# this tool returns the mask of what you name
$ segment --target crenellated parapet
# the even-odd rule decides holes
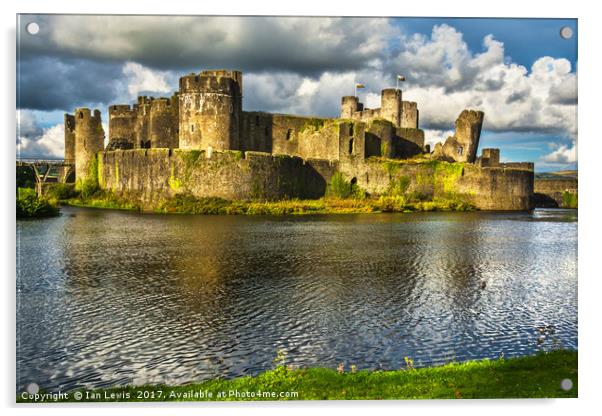
[[[419,122],[417,102],[402,101],[402,91],[399,89],[385,89],[381,91],[381,107],[373,109],[365,108],[357,96],[346,96],[342,97],[341,106],[341,118],[359,121],[368,122],[378,119],[382,119],[391,122],[394,128],[407,128],[418,129]]]

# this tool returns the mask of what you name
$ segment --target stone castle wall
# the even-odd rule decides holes
[[[101,188],[140,202],[147,207],[155,206],[163,200],[171,198],[178,194],[187,194],[197,197],[219,197],[227,199],[264,199],[271,200],[287,198],[317,198],[325,194],[326,188],[326,178],[332,175],[336,166],[326,161],[305,161],[297,157],[273,155],[259,152],[220,151],[212,151],[210,157],[207,151],[171,149],[134,149],[130,150],[105,151],[99,153],[99,184]]]
[[[534,180],[534,196],[536,205],[542,207],[565,207],[564,194],[569,193],[576,196],[578,193],[578,178],[540,178]]]
[[[430,200],[434,198],[459,198],[471,203],[481,210],[527,210],[533,208],[533,171],[496,168],[481,168],[471,164],[436,161],[417,163],[406,163],[392,160],[382,161],[368,159],[363,163],[342,163],[338,166],[348,180],[354,180],[362,188],[372,195],[380,195],[389,193],[392,187],[402,183],[406,185],[405,194]]]
[[[204,151],[171,149],[135,149],[129,150],[106,151],[99,153],[99,183],[102,188],[136,201],[147,207],[152,207],[178,194],[188,194],[197,197],[219,197],[227,199],[260,199],[275,200],[285,198],[318,198],[324,196],[333,174],[339,171],[373,196],[387,194],[391,188],[402,181],[407,184],[406,193],[420,196],[426,199],[441,198],[461,198],[483,210],[526,210],[532,208],[533,172],[524,170],[511,170],[500,168],[480,168],[470,164],[439,162],[411,163],[401,163],[394,161],[362,160],[351,155],[339,161],[310,159],[248,151],[211,152],[211,157]]]

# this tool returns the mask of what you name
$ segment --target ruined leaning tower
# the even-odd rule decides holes
[[[104,149],[104,140],[105,136],[101,121],[101,114],[99,110],[94,110],[93,115],[90,109],[86,108],[77,108],[73,115],[65,114],[65,137],[66,145],[72,134],[74,144],[71,148],[65,147],[65,159],[69,155],[72,148],[75,161],[75,172],[76,188],[81,188],[82,184],[90,175],[93,165],[96,161],[96,154]]]
[[[179,147],[183,149],[198,149],[205,150],[209,148],[220,150],[239,149],[242,112],[242,73],[238,71],[230,71],[218,70],[216,71],[204,71],[199,74],[191,74],[180,78],[179,85]]]

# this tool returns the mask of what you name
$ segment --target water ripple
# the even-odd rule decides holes
[[[216,377],[251,375],[272,368],[277,349],[288,350],[288,362],[300,366],[335,367],[341,362],[363,369],[393,369],[403,367],[407,355],[419,366],[442,364],[453,360],[522,355],[557,346],[577,348],[577,225],[574,211],[538,210],[532,213],[431,213],[411,215],[359,215],[301,218],[161,216],[67,208],[61,217],[46,220],[17,222],[21,248],[17,284],[17,388],[34,381],[47,390],[152,383],[179,384]]]

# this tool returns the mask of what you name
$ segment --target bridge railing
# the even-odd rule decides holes
[[[75,165],[75,159],[46,159],[24,158],[19,158],[16,162],[20,165],[33,165],[31,164],[40,165]]]

